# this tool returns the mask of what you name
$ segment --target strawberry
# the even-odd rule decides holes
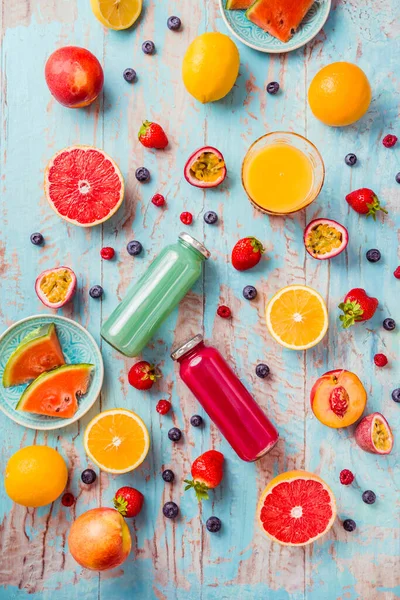
[[[359,214],[365,214],[368,216],[372,216],[375,221],[376,219],[376,212],[381,211],[387,214],[388,212],[385,208],[381,206],[376,194],[370,188],[360,188],[360,189],[353,191],[346,196],[346,200],[351,207]]]
[[[168,139],[163,129],[159,124],[148,121],[144,121],[140,129],[138,134],[138,138],[142,145],[148,148],[163,149],[168,145]]]
[[[344,313],[339,317],[342,323],[343,328],[347,328],[355,324],[355,322],[366,321],[372,318],[378,306],[378,299],[371,297],[369,297],[364,289],[359,288],[355,288],[350,290],[339,307]]]
[[[247,237],[238,241],[233,248],[231,259],[233,267],[237,270],[242,271],[250,269],[257,265],[260,260],[264,250],[261,242],[254,237]]]
[[[139,361],[132,366],[128,374],[128,380],[130,384],[134,387],[139,390],[147,390],[151,388],[155,382],[157,378],[161,378],[161,375],[157,369],[152,365],[145,361]]]
[[[223,467],[224,457],[222,453],[214,450],[208,450],[197,458],[196,458],[191,467],[191,474],[194,480],[183,480],[187,484],[184,491],[194,488],[198,500],[209,499],[208,490],[216,488],[220,483],[223,477]]]
[[[114,506],[123,517],[128,518],[137,516],[140,512],[143,506],[144,500],[143,494],[134,488],[128,486],[124,486],[117,491],[113,500]]]

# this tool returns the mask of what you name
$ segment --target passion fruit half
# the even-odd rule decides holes
[[[360,448],[369,453],[384,455],[390,454],[393,447],[394,440],[392,432],[388,422],[382,414],[378,412],[375,412],[363,418],[357,426],[355,433],[355,439]]]
[[[56,268],[47,270],[43,272],[37,277],[35,285],[35,290],[38,297],[45,306],[55,309],[59,308],[71,301],[75,293],[77,281],[75,273],[68,267],[62,266]]]
[[[320,218],[311,221],[307,226],[304,232],[304,244],[308,253],[314,258],[320,260],[324,260],[332,258],[338,255],[347,247],[348,241],[348,231],[344,226],[333,220]]]
[[[184,175],[187,181],[193,186],[201,188],[211,188],[220,185],[225,178],[227,173],[224,158],[220,151],[213,147],[207,146],[197,150],[191,155],[186,163],[184,170]]]

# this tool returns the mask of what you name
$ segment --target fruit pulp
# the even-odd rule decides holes
[[[195,337],[193,343],[198,339],[199,343],[192,348],[185,354],[177,359],[180,364],[180,376],[198,400],[211,419],[241,459],[245,461],[254,461],[260,458],[272,449],[278,441],[279,434],[262,410],[219,352],[214,348],[205,345],[200,336]]]
[[[381,451],[387,451],[391,446],[391,440],[387,430],[383,422],[376,418],[374,424],[372,436],[373,436],[373,441],[376,448]]]
[[[281,214],[286,214],[299,209],[306,203],[313,187],[314,180],[313,167],[308,157],[299,149],[285,143],[276,143],[261,149],[246,161],[243,171],[244,186],[251,199],[257,205],[266,211]]]

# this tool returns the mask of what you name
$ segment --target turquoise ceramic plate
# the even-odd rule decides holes
[[[295,50],[301,47],[310,41],[323,27],[328,17],[331,6],[331,0],[317,0],[310,9],[296,33],[289,42],[283,43],[252,23],[247,19],[243,10],[228,10],[225,8],[226,0],[219,0],[221,13],[228,28],[243,43],[256,50],[267,53],[283,53]]]
[[[39,430],[51,430],[64,427],[80,419],[92,406],[98,397],[102,388],[104,370],[102,357],[99,349],[93,337],[81,326],[77,323],[64,317],[48,315],[38,315],[21,320],[6,330],[0,338],[0,409],[15,422],[26,427]],[[95,366],[88,392],[78,401],[79,409],[71,419],[65,419],[49,417],[16,411],[15,408],[22,393],[26,386],[18,386],[10,388],[4,388],[1,382],[7,360],[22,340],[31,331],[47,323],[55,323],[58,336],[66,362],[70,364],[83,363],[89,363]]]

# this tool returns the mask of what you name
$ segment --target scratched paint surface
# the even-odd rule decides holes
[[[85,325],[99,342],[100,324],[123,295],[132,279],[138,278],[163,246],[174,241],[182,229],[178,214],[189,209],[196,216],[190,231],[213,251],[203,277],[163,327],[143,357],[160,365],[164,376],[156,390],[140,394],[127,385],[126,373],[132,362],[101,344],[107,374],[101,398],[81,422],[58,432],[45,434],[21,428],[1,415],[1,467],[19,447],[37,442],[55,447],[69,460],[70,488],[77,498],[76,506],[67,510],[58,501],[37,511],[13,505],[0,485],[0,598],[65,599],[224,599],[228,598],[286,600],[399,598],[399,456],[377,457],[363,453],[354,442],[351,429],[336,431],[323,427],[312,415],[307,397],[317,376],[334,367],[354,370],[366,384],[369,411],[382,411],[400,437],[399,408],[390,398],[391,389],[400,385],[398,362],[399,334],[384,332],[380,321],[389,314],[400,321],[398,304],[399,284],[391,274],[399,262],[398,188],[393,177],[400,170],[399,149],[385,150],[380,141],[386,132],[398,133],[399,6],[397,0],[336,0],[324,30],[306,47],[288,55],[267,56],[238,44],[241,57],[240,75],[232,93],[219,103],[202,106],[187,95],[180,78],[181,56],[194,36],[210,29],[225,32],[216,1],[145,0],[142,19],[130,32],[103,31],[85,0],[3,0],[1,68],[1,281],[0,323],[2,330],[20,318],[45,311],[32,290],[38,271],[64,263],[78,274],[79,290],[73,304],[61,312]],[[240,461],[207,418],[203,431],[188,426],[190,415],[201,411],[178,377],[168,353],[173,346],[201,330],[221,350],[279,428],[282,438],[272,453],[254,465]],[[251,210],[240,185],[240,164],[248,146],[265,131],[291,130],[309,137],[323,153],[327,180],[317,203],[291,219],[270,219]],[[49,208],[42,192],[43,171],[48,160],[58,149],[77,142],[102,147],[119,163],[126,179],[126,201],[116,216],[103,226],[87,231],[64,223]],[[258,495],[273,475],[295,467],[316,471],[331,485],[337,497],[339,518],[328,536],[307,549],[290,549],[269,543],[258,530],[254,517]],[[72,519],[89,508],[109,504],[117,487],[132,483],[146,495],[145,509],[132,524],[133,552],[121,568],[101,575],[80,569],[67,551],[66,536]],[[102,474],[97,484],[83,491],[79,475],[88,464],[82,445],[82,431],[98,410],[121,406],[133,409],[147,422],[153,443],[146,462],[133,474],[116,478]],[[307,283],[322,292],[330,309],[330,330],[323,343],[305,354],[283,350],[268,337],[263,319],[265,301],[280,287],[294,282]],[[341,130],[327,128],[313,118],[306,103],[306,90],[317,69],[334,60],[355,61],[367,72],[375,95],[368,115],[354,126]],[[67,110],[51,99],[42,75],[45,59],[57,47],[68,44],[85,46],[96,54],[105,68],[105,91],[100,101],[87,110]],[[314,261],[304,251],[301,234],[306,223],[316,216],[329,216],[344,223],[350,231],[349,250],[330,263]],[[226,478],[211,500],[199,508],[193,496],[185,495],[179,481],[189,473],[191,460],[212,446],[226,455]],[[190,187],[181,175],[187,155],[206,142],[224,152],[230,175],[221,188],[207,193]],[[372,321],[346,332],[339,330],[335,307],[350,288],[359,286],[380,297],[380,308]],[[235,240],[250,234],[262,239],[267,249],[266,260],[249,273],[234,272],[228,258]],[[350,212],[343,198],[351,188],[372,187],[388,207],[389,216],[375,223]],[[168,150],[160,154],[141,148],[135,135],[144,117],[165,124],[171,142]],[[362,489],[374,489],[379,499],[373,507],[362,504],[359,488],[341,488],[337,477],[342,468],[352,468]],[[179,503],[182,517],[174,523],[162,518],[162,504],[170,499]],[[221,533],[213,536],[204,529],[205,520],[214,513],[224,521]],[[159,417],[154,404],[161,397],[172,398],[173,416]],[[134,260],[124,249],[130,239],[140,239],[146,251]],[[272,375],[266,382],[255,378],[254,367],[260,360],[269,363]],[[377,372],[371,358],[379,350],[388,355],[391,367]],[[178,34],[168,31],[165,20],[172,14],[180,15],[185,27]],[[145,164],[153,176],[147,186],[136,183],[134,170]],[[241,290],[245,284],[255,284],[260,294],[252,304],[242,299]],[[100,262],[99,251],[104,244],[117,248],[116,262]],[[217,227],[206,226],[201,218],[205,209],[215,209],[221,218]],[[184,430],[183,442],[173,445],[166,436],[172,423]],[[384,259],[375,266],[365,261],[365,250],[380,247]],[[104,302],[91,301],[87,291],[92,284],[104,285]],[[232,307],[232,322],[215,317],[216,306],[222,302]],[[138,71],[138,82],[131,86],[122,80],[122,71],[130,65]],[[155,191],[167,196],[167,210],[156,209],[149,201]],[[275,97],[266,96],[265,84],[273,79],[280,82],[283,91]],[[41,230],[47,241],[42,250],[29,243],[31,232]],[[353,517],[359,526],[354,534],[345,534],[339,519]],[[155,40],[157,55],[145,56],[139,48],[145,39]],[[167,466],[175,470],[177,483],[164,485],[160,473]],[[359,164],[351,170],[342,161],[348,151],[359,155]]]

